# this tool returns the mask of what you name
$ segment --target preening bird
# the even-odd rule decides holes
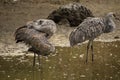
[[[54,53],[55,49],[55,47],[49,42],[48,41],[48,37],[50,38],[53,34],[53,32],[54,34],[56,30],[56,26],[55,23],[51,20],[44,19],[40,19],[35,21],[25,24],[27,25],[21,27],[17,29],[15,33],[15,37],[16,43],[21,42],[22,42],[30,46],[31,47],[27,50],[33,52],[34,54],[33,66],[35,66],[35,60],[36,54],[38,55],[38,59],[39,59],[39,55],[47,56],[48,55],[51,53]],[[40,65],[40,62],[39,63]]]
[[[55,10],[51,13],[49,14],[48,19],[50,19],[54,21],[56,23],[58,23],[63,20],[67,20],[68,23],[69,21],[70,26],[75,27],[73,26],[78,26],[82,21],[88,17],[93,17],[93,15],[91,11],[87,8],[79,3],[71,3],[69,4],[68,4],[61,6],[56,10]]]
[[[94,57],[93,48],[93,40],[97,37],[101,35],[103,33],[107,33],[112,32],[115,28],[116,27],[114,21],[111,19],[116,18],[117,20],[117,18],[113,12],[111,12],[109,13],[104,17],[96,17],[94,18],[90,17],[84,20],[77,28],[72,31],[69,37],[71,47],[72,46],[73,46],[79,43],[81,43],[87,40],[89,40],[87,47],[86,62],[88,61],[88,51],[91,46],[92,54],[92,62]]]

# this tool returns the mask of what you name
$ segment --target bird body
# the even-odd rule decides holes
[[[81,43],[87,40],[89,40],[87,47],[87,48],[86,63],[88,59],[87,59],[89,47],[91,46],[92,54],[92,62],[93,60],[93,55],[94,57],[93,52],[93,40],[97,37],[101,35],[103,33],[108,33],[114,30],[115,28],[115,24],[112,19],[114,17],[115,17],[113,13],[112,12],[108,13],[105,17],[94,17],[96,18],[89,17],[82,22],[77,28],[72,31],[69,37],[70,43],[71,46],[78,45],[76,44]]]
[[[17,42],[23,42],[31,46],[36,50],[33,50],[38,52],[38,51],[41,53],[36,53],[40,55],[51,53],[49,52],[54,52],[55,51],[55,47],[51,44],[49,43],[46,37],[45,38],[46,33],[39,32],[33,29],[29,29],[27,27],[21,28],[16,31],[16,38]]]
[[[69,36],[71,46],[78,44],[76,43],[81,43],[87,40],[91,40],[94,39],[99,36],[103,33],[107,33],[113,31],[115,27],[115,24],[111,18],[113,18],[108,16],[110,14],[106,15],[106,17],[101,18],[103,17],[94,17],[96,18],[89,17],[82,22],[75,30],[71,32],[70,37]]]
[[[69,4],[68,4],[61,6],[56,10],[55,10],[51,13],[49,14],[48,19],[50,19],[54,21],[56,23],[58,23],[64,19],[68,21],[66,22],[69,22],[70,26],[75,27],[73,26],[78,26],[82,21],[88,17],[93,17],[93,15],[91,11],[87,8],[79,3],[71,3]]]

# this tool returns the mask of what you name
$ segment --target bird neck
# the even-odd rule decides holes
[[[108,33],[113,31],[115,28],[115,24],[111,17],[107,16],[105,18],[105,25],[106,25],[104,33]]]

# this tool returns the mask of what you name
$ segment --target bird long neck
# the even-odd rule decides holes
[[[105,20],[105,25],[106,25],[104,33],[108,33],[113,31],[115,28],[115,24],[111,17],[107,16],[103,19]]]

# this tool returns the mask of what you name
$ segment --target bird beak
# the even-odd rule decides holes
[[[120,17],[119,19],[115,14],[112,15],[116,18],[115,19],[120,21]]]
[[[116,17],[115,19],[120,21],[120,18],[118,18]]]

